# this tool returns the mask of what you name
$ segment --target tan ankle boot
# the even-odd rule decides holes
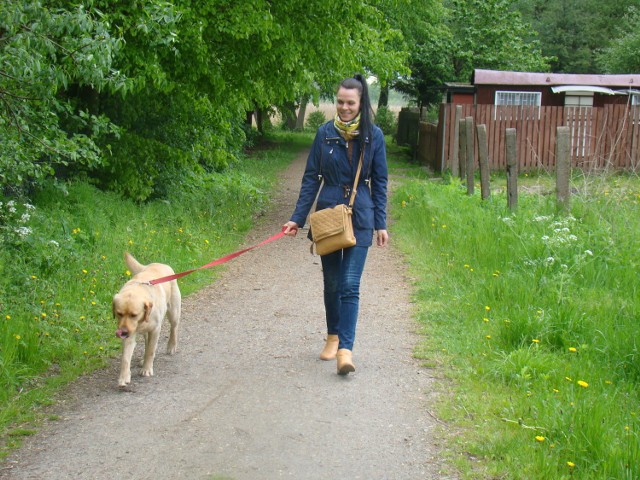
[[[352,361],[352,351],[347,349],[339,349],[336,356],[337,360],[337,373],[340,375],[345,375],[349,373],[355,371],[355,367]]]
[[[331,360],[335,358],[337,353],[339,344],[339,340],[338,335],[328,334],[324,348],[320,354],[320,359],[325,360]]]

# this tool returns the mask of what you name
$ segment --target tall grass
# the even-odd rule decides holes
[[[120,352],[120,342],[115,336],[111,308],[111,297],[129,277],[122,254],[127,250],[143,263],[159,261],[169,263],[177,272],[195,268],[236,249],[258,213],[266,207],[278,172],[311,140],[307,137],[279,134],[278,143],[270,143],[269,148],[257,149],[250,157],[223,173],[194,179],[188,185],[170,185],[170,200],[138,204],[98,190],[87,183],[52,183],[28,202],[3,199],[0,205],[0,358],[0,430],[5,434],[9,425],[25,421],[37,407],[50,402],[57,388],[83,373],[105,365],[106,360]],[[180,280],[181,291],[186,295],[211,282],[220,270],[213,269],[196,272]]]
[[[466,478],[553,479],[640,479],[640,357],[640,296],[638,279],[640,262],[640,180],[626,177],[574,178],[582,193],[571,200],[571,212],[558,213],[553,195],[520,195],[517,213],[509,214],[505,192],[496,194],[483,203],[478,194],[470,197],[458,182],[404,177],[394,193],[392,207],[394,238],[405,252],[415,278],[415,296],[425,340],[415,353],[429,365],[439,365],[453,381],[443,384],[452,389],[444,395],[438,414],[451,426],[452,460]]]

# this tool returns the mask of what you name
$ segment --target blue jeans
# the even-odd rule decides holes
[[[326,315],[327,333],[339,335],[339,348],[352,350],[354,342],[359,306],[360,283],[369,247],[355,246],[350,248],[338,251],[321,257],[321,261],[323,269],[324,289],[324,300]]]

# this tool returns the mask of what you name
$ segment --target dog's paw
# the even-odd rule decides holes
[[[168,345],[167,348],[167,354],[172,355],[176,353],[177,351],[177,347],[174,343],[174,345]]]
[[[148,368],[143,368],[141,371],[141,376],[145,377],[149,377],[154,375],[153,368],[154,367],[150,367]]]
[[[131,375],[130,374],[124,377],[120,377],[118,381],[118,386],[121,387],[125,387],[130,383],[131,379]]]

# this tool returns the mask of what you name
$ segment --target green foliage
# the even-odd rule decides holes
[[[474,68],[483,68],[503,70],[547,71],[549,59],[542,54],[539,43],[530,27],[513,7],[513,0],[493,0],[487,1],[465,0],[448,0],[436,5],[425,3],[403,15],[411,17],[402,30],[410,46],[409,64],[412,75],[396,80],[394,87],[416,100],[419,107],[440,103],[443,83],[452,81],[469,82]]]
[[[379,107],[376,112],[375,118],[375,122],[382,130],[385,135],[390,135],[395,134],[397,126],[397,119],[395,114],[387,107]]]
[[[37,1],[5,2],[0,10],[0,31],[2,35],[0,46],[0,75],[2,82],[0,97],[3,107],[0,114],[0,188],[18,190],[55,173],[56,167],[76,164],[85,166],[98,165],[102,159],[94,140],[104,134],[112,133],[114,128],[103,115],[90,113],[84,109],[76,109],[72,101],[60,93],[71,85],[90,86],[98,90],[105,89],[118,90],[126,86],[126,80],[113,66],[114,55],[122,46],[120,39],[111,35],[108,24],[95,13],[89,13],[80,6],[66,11],[45,8]]]
[[[576,178],[582,194],[572,198],[572,212],[558,214],[554,197],[520,193],[518,212],[508,213],[506,193],[495,193],[486,201],[467,195],[464,186],[454,180],[448,182],[404,180],[392,199],[395,238],[407,255],[415,282],[419,319],[428,333],[419,355],[442,366],[457,385],[440,405],[440,415],[456,428],[465,454],[477,460],[461,465],[469,478],[566,479],[636,478],[640,475],[639,394],[638,350],[640,299],[637,293],[637,268],[640,264],[638,198],[640,187],[636,178],[612,177],[593,179]]]
[[[315,131],[323,124],[327,121],[327,120],[323,112],[319,110],[310,113],[307,119],[306,123],[306,127],[310,130]]]
[[[617,24],[619,33],[616,38],[611,41],[608,46],[604,48],[599,52],[597,60],[599,65],[604,72],[614,74],[634,73],[640,71],[640,57],[638,53],[640,50],[640,5],[637,7],[630,7],[626,16]]]
[[[640,7],[640,0],[612,0],[603,2],[599,0],[565,0],[558,2],[551,2],[544,0],[517,0],[514,5],[538,34],[538,38],[544,55],[551,57],[551,68],[553,72],[576,73],[634,73],[639,70],[627,67],[638,63],[634,59],[633,50],[617,49],[629,41],[629,48],[638,29],[627,23],[629,16],[629,9]],[[609,53],[622,55],[621,59],[607,55],[610,48],[615,48]]]
[[[238,158],[246,138],[243,122],[246,111],[290,104],[303,97],[315,97],[355,70],[383,74],[404,71],[405,52],[395,48],[400,32],[390,27],[377,7],[363,2],[345,2],[337,6],[323,1],[301,2],[297,0],[244,2],[179,0],[176,4],[155,0],[113,2],[106,0],[96,0],[82,6],[63,0],[46,3],[28,0],[8,3],[0,9],[0,77],[3,83],[0,95],[4,109],[0,110],[0,188],[27,191],[39,187],[47,176],[97,175],[100,184],[139,199],[157,196],[155,179],[133,179],[124,173],[112,182],[104,182],[104,173],[113,170],[114,163],[123,168],[121,153],[130,154],[128,171],[154,175],[160,173],[158,165],[145,165],[151,152],[170,159],[170,166],[189,164],[188,175],[198,172],[196,165],[208,172],[221,171]],[[133,135],[150,141],[139,152],[131,148]],[[351,25],[346,35],[344,25]]]

